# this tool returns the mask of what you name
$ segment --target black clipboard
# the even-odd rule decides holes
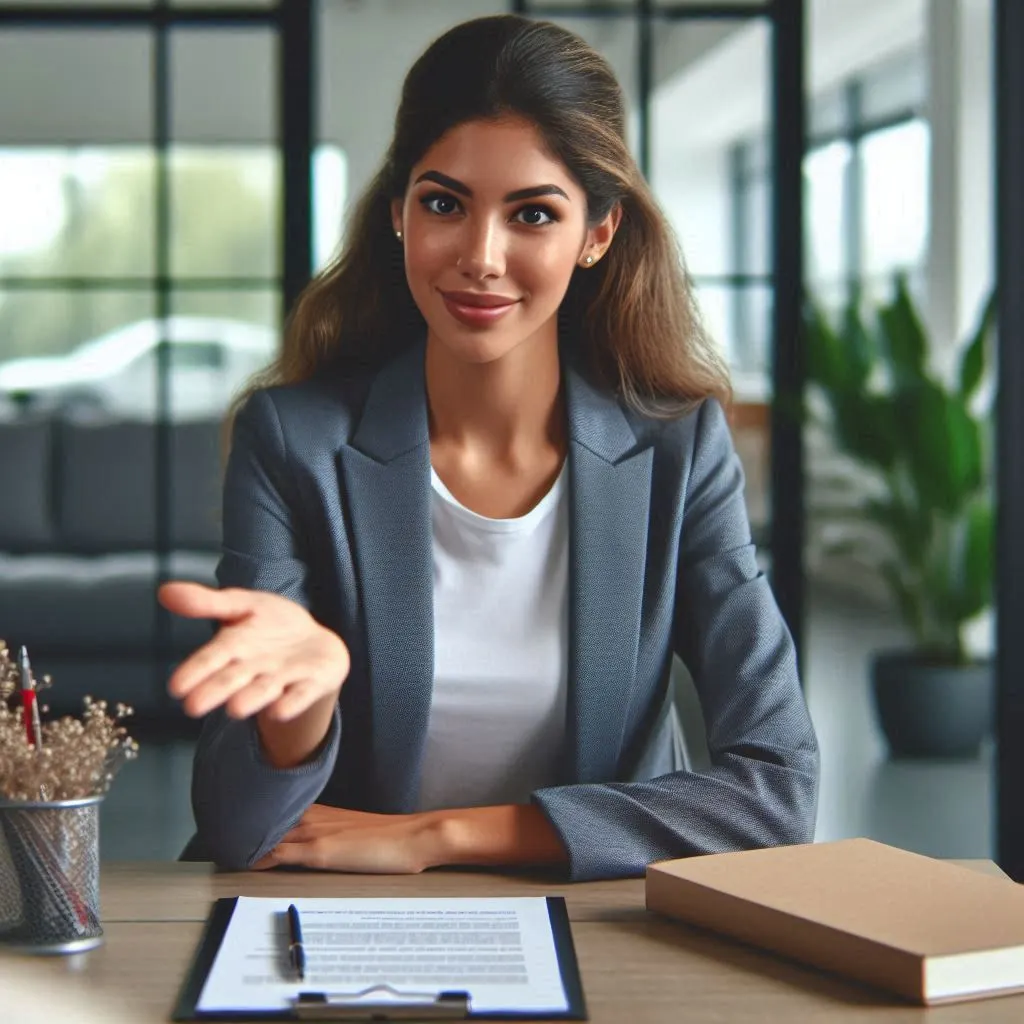
[[[466,993],[454,992],[430,993],[422,999],[408,999],[402,1003],[373,1001],[374,988],[343,1002],[317,993],[300,993],[293,1010],[284,1011],[221,1010],[200,1012],[196,1007],[237,903],[237,897],[221,898],[213,904],[200,942],[172,1014],[172,1021],[391,1020],[407,1019],[426,1020],[488,1019],[493,1020],[588,1020],[577,959],[564,897],[547,896],[546,901],[559,970],[569,1009],[559,1012],[474,1012]]]

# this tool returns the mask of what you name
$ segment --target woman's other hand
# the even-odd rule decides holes
[[[568,852],[558,832],[539,808],[532,804],[443,809],[405,814],[381,814],[313,804],[273,850],[253,866],[257,870],[282,866],[300,866],[322,870],[359,873],[415,873],[441,865],[503,866],[558,866],[568,863]]]
[[[303,607],[279,595],[236,588],[217,589],[190,582],[171,582],[161,586],[157,596],[166,609],[183,616],[218,620],[222,627],[212,639],[183,662],[169,678],[169,694],[181,700],[186,714],[198,718],[221,706],[231,718],[244,719],[256,715],[265,754],[276,767],[289,767],[308,759],[326,737],[338,696],[350,666],[349,651],[340,637],[318,623]]]
[[[438,856],[441,840],[441,816],[431,812],[408,814],[379,814],[313,804],[305,813],[300,821],[268,855],[254,865],[255,871],[286,865],[341,872],[403,874],[418,873],[442,861]]]

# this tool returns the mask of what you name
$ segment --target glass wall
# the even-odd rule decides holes
[[[55,710],[74,710],[85,692],[131,703],[142,717],[163,717],[175,711],[164,691],[166,669],[209,636],[204,624],[172,620],[155,605],[156,584],[168,576],[211,582],[219,551],[223,421],[233,397],[277,352],[282,311],[282,150],[280,144],[280,34],[272,3],[220,5],[217,19],[207,19],[209,4],[190,2],[154,21],[152,5],[123,3],[113,12],[84,3],[52,5],[0,3],[0,356],[0,471],[21,481],[16,497],[0,515],[0,620],[5,641],[27,645],[38,672],[51,672],[56,682],[49,702]],[[318,210],[336,218],[344,185],[344,159],[335,147],[316,156]]]
[[[272,29],[204,29],[188,27],[169,33],[166,86],[171,132],[164,149],[153,145],[154,38],[143,30],[14,29],[0,33],[0,61],[12,79],[24,77],[23,94],[31,94],[36,75],[73,62],[82,85],[73,111],[55,107],[24,125],[4,123],[0,162],[0,388],[28,413],[92,406],[112,414],[157,418],[156,354],[162,330],[157,321],[157,297],[164,286],[169,296],[172,379],[170,415],[194,417],[220,416],[236,388],[274,355],[280,318],[280,156],[275,144],[275,49]],[[203,85],[229,65],[219,107],[202,95]]]
[[[892,471],[863,457],[836,432],[821,390],[812,386],[805,432],[808,596],[807,665],[809,699],[823,753],[818,838],[824,840],[859,834],[939,857],[984,857],[992,854],[992,752],[988,736],[957,751],[908,758],[897,733],[885,728],[885,685],[878,672],[892,650],[921,661],[924,644],[914,631],[912,603],[939,604],[957,586],[959,546],[943,543],[961,529],[953,503],[939,513],[927,481],[942,481],[941,463],[956,465],[956,449],[943,438],[959,423],[957,373],[965,342],[993,281],[992,134],[991,8],[986,2],[929,0],[919,5],[893,4],[870,46],[838,12],[824,4],[811,40],[811,65],[817,68],[805,172],[806,289],[838,328],[846,305],[854,298],[880,354],[887,347],[878,312],[893,299],[897,274],[905,279],[918,324],[922,365],[950,395],[949,406],[923,436],[937,468],[922,472],[919,448]],[[946,622],[942,645],[964,641],[966,658],[992,655],[990,608],[959,625]],[[939,730],[971,718],[966,709],[943,707],[932,693],[909,716],[915,727],[932,722]],[[972,402],[984,453],[991,441],[985,409],[994,383],[990,359],[984,385]],[[896,375],[879,366],[859,390],[882,402]],[[849,437],[869,441],[888,408],[860,417]],[[888,512],[909,508],[913,527],[900,535],[884,519]],[[929,564],[951,567],[924,583],[916,552],[926,551]],[[967,498],[983,503],[990,471],[982,454],[979,490]],[[840,335],[845,352],[857,351],[857,335],[848,329]],[[964,683],[963,695],[985,695],[985,686]]]
[[[952,374],[964,339],[991,285],[991,116],[990,5],[981,0],[841,4],[807,0],[806,147],[803,162],[804,293],[835,317],[855,295],[869,309],[891,299],[897,274],[906,280],[925,329],[928,364]],[[776,59],[773,17],[728,18],[704,5],[697,19],[685,18],[685,5],[631,4],[576,5],[567,3],[519,5],[537,16],[559,15],[625,70],[634,149],[680,239],[705,321],[731,365],[737,397],[731,413],[734,438],[746,473],[748,509],[759,546],[770,548],[772,516],[791,495],[771,503],[771,424],[784,410],[772,407],[773,366],[782,347],[774,327],[774,269],[781,233],[798,230],[794,221],[776,224],[772,94]],[[806,627],[802,673],[823,753],[819,839],[861,834],[940,856],[986,856],[989,852],[989,748],[957,764],[904,766],[889,757],[871,697],[871,666],[877,652],[911,641],[879,566],[893,553],[866,521],[865,505],[886,483],[851,463],[819,418],[812,390],[811,415],[802,423],[803,476],[800,511],[805,519]],[[991,628],[983,615],[964,632],[980,636]],[[624,59],[635,42],[636,60]]]
[[[770,516],[769,408],[771,392],[773,261],[770,230],[772,193],[767,157],[770,124],[772,27],[768,19],[710,21],[673,20],[657,27],[651,124],[651,183],[679,238],[706,327],[722,350],[732,371],[735,399],[731,414],[735,442],[745,470],[748,511],[762,557],[768,559]],[[747,68],[742,80],[735,77],[737,65]],[[753,136],[759,147],[742,143]]]

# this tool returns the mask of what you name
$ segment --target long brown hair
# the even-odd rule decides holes
[[[731,396],[727,366],[704,333],[676,239],[628,150],[621,90],[608,63],[576,35],[551,23],[506,15],[480,18],[456,26],[436,40],[413,65],[404,83],[392,141],[382,166],[354,210],[342,253],[304,289],[291,315],[279,359],[249,388],[305,380],[328,362],[346,370],[374,369],[422,334],[424,323],[405,278],[402,248],[392,231],[391,203],[404,194],[412,168],[445,132],[467,121],[519,116],[536,125],[551,152],[562,161],[586,193],[588,221],[597,225],[618,203],[623,215],[609,252],[593,269],[575,271],[560,313],[560,334],[574,335],[597,381],[620,394],[633,407],[647,415],[677,416],[710,395],[727,404]]]

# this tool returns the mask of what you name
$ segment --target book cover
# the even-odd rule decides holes
[[[707,855],[651,864],[646,872],[646,908],[885,990],[925,1005],[1024,991],[1024,888],[1011,880],[902,850],[867,839],[850,840]]]

